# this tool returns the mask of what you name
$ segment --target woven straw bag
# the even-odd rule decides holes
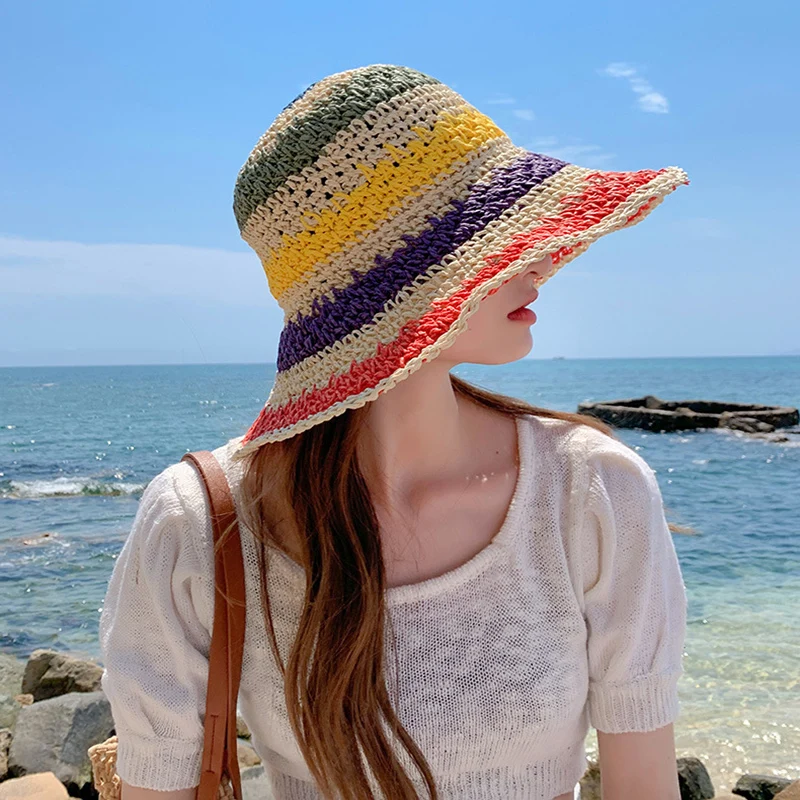
[[[197,800],[243,800],[237,753],[236,709],[240,680],[245,627],[245,584],[239,525],[229,484],[219,463],[210,451],[195,451],[184,455],[181,459],[193,463],[202,477],[210,507],[214,539],[217,543],[228,526],[233,526],[223,548],[215,552],[215,607],[209,658],[209,671],[205,720],[205,735]],[[87,751],[92,765],[93,782],[101,800],[121,800],[121,783],[116,771],[117,735],[90,747]]]

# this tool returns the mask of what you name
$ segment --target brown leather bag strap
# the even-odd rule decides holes
[[[246,617],[245,584],[240,531],[230,486],[219,462],[210,451],[197,451],[184,454],[181,460],[193,463],[202,477],[209,503],[215,546],[215,595],[213,629],[210,648],[205,723],[205,736],[197,800],[217,800],[220,782],[224,774],[228,775],[238,800],[242,799],[241,778],[238,764],[236,710],[240,681]],[[233,526],[222,548],[216,550],[216,544],[229,526]]]

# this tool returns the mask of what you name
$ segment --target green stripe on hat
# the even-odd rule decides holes
[[[366,68],[314,104],[308,113],[292,122],[277,138],[276,143],[253,161],[245,164],[240,171],[235,184],[233,209],[240,231],[244,229],[247,221],[259,205],[263,204],[289,178],[315,162],[326,145],[355,119],[359,118],[382,102],[418,86],[442,83],[433,77],[407,67],[388,65],[374,65]]]

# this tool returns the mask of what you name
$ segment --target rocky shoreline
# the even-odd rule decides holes
[[[597,402],[581,402],[576,409],[580,413],[594,416],[618,428],[633,428],[658,432],[672,432],[723,428],[764,437],[776,442],[790,441],[788,435],[777,433],[778,429],[793,428],[784,434],[800,434],[800,411],[794,407],[698,400],[665,401],[654,395],[639,397]]]
[[[102,667],[93,661],[74,657],[51,650],[34,650],[26,663],[10,655],[0,654],[0,799],[81,797],[87,800],[96,800],[88,751],[89,747],[106,739],[114,733],[110,706],[100,686]],[[747,774],[741,776],[730,794],[717,794],[705,765],[698,758],[679,758],[676,763],[682,800],[800,800],[800,781],[776,776]],[[243,720],[238,719],[238,754],[245,800],[272,800],[267,777],[260,759],[249,743],[250,734]],[[581,800],[600,800],[600,779],[598,765],[591,761],[581,781]]]

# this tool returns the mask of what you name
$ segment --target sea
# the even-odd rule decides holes
[[[190,450],[212,449],[245,431],[265,402],[276,372],[273,364],[0,368],[0,652],[25,660],[35,648],[52,648],[99,660],[98,621],[110,573],[130,527],[142,492],[150,478]],[[673,534],[689,597],[689,619],[680,692],[681,716],[675,727],[678,756],[698,756],[708,769],[718,793],[730,789],[744,771],[800,778],[800,435],[776,442],[721,428],[667,434],[620,428],[615,435],[638,451],[656,471],[670,521],[693,528],[694,534]],[[503,366],[460,365],[454,375],[545,408],[575,412],[581,401],[606,401],[652,394],[666,400],[696,399],[800,406],[800,356],[630,359],[525,359]],[[590,756],[596,754],[596,736],[592,732],[586,742]]]

